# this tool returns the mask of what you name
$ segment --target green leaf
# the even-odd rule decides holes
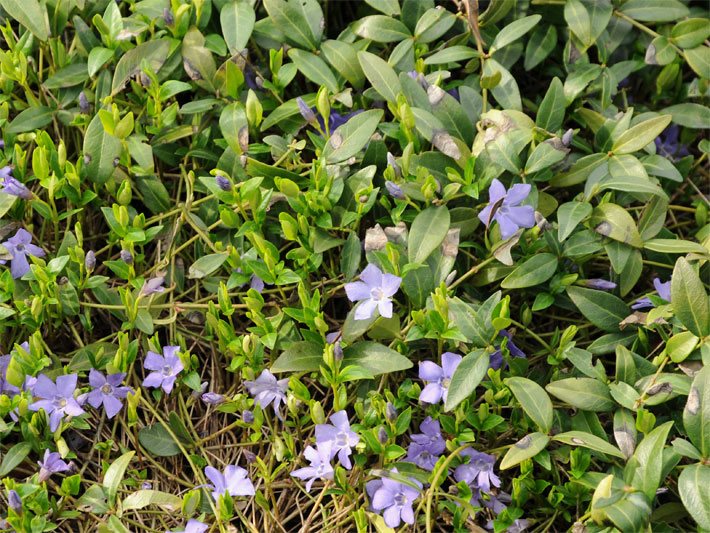
[[[317,50],[322,36],[322,30],[323,12],[317,0],[264,0],[263,4],[274,23],[282,32],[287,42],[298,47],[313,51]]]
[[[550,142],[543,142],[538,144],[529,156],[525,166],[525,174],[531,174],[548,168],[564,159],[567,153],[565,150],[557,148]]]
[[[706,129],[710,123],[710,108],[701,104],[693,103],[684,103],[666,107],[663,112],[672,114],[672,121],[677,124],[685,127],[697,129]],[[710,22],[707,26],[710,27]]]
[[[229,256],[225,251],[224,253],[219,253],[209,254],[201,257],[190,266],[188,273],[188,279],[201,279],[213,273],[226,261]]]
[[[695,242],[678,239],[666,239],[658,238],[656,239],[649,239],[644,244],[644,248],[653,251],[661,253],[676,254],[696,253],[701,254],[708,254],[708,250],[700,244]]]
[[[687,7],[678,0],[629,0],[621,6],[620,11],[626,15],[638,21],[647,22],[667,22],[686,17],[690,14]]]
[[[629,154],[641,150],[662,133],[672,120],[672,115],[661,115],[647,120],[646,120],[632,127],[619,136],[614,143],[611,150],[616,154]]]
[[[158,423],[153,425],[142,428],[138,434],[138,439],[141,445],[151,454],[162,457],[168,457],[176,455],[180,453],[180,448],[162,424]]]
[[[609,176],[599,181],[599,190],[605,190],[609,189],[624,192],[635,193],[652,194],[663,198],[667,198],[667,194],[658,184],[653,182],[649,178],[641,176]]]
[[[545,388],[548,392],[568,404],[583,410],[597,412],[602,412],[611,410],[615,407],[615,403],[612,399],[607,385],[595,379],[589,378],[569,378],[561,380],[550,382]]]
[[[365,75],[370,82],[373,88],[388,102],[395,103],[397,96],[402,90],[399,80],[395,72],[389,64],[378,56],[369,52],[360,51],[357,55],[360,64]]]
[[[603,291],[574,286],[569,286],[566,290],[568,295],[577,307],[590,322],[604,331],[613,332],[619,332],[619,323],[629,315],[630,311],[626,304],[620,299],[614,295]]]
[[[378,109],[371,109],[358,114],[351,118],[344,124],[338,127],[331,135],[323,150],[322,154],[326,161],[331,164],[341,162],[346,160],[358,153],[368,142],[375,131],[383,116],[383,111]]]
[[[661,476],[663,465],[663,452],[668,434],[674,423],[670,421],[654,429],[649,433],[645,437],[637,447],[632,459],[627,463],[626,472],[631,478],[631,485],[644,492],[649,500],[653,501],[662,480]]]
[[[297,67],[309,80],[318,85],[323,85],[332,93],[339,93],[339,86],[337,80],[328,66],[323,59],[309,52],[293,48],[287,53]]]
[[[556,132],[562,125],[567,104],[562,83],[559,78],[555,77],[552,81],[538,109],[536,120],[536,126],[550,132]]]
[[[450,411],[472,394],[485,376],[490,363],[490,357],[487,351],[483,349],[476,349],[464,357],[456,369],[451,379],[445,404],[445,410]]]
[[[352,44],[343,42],[338,40],[327,40],[321,44],[321,51],[326,61],[354,87],[361,88],[366,77],[358,60],[357,50]]]
[[[512,377],[505,380],[505,384],[509,387],[514,396],[525,412],[533,421],[543,433],[549,433],[552,427],[553,419],[553,408],[552,403],[548,395],[543,388],[532,380],[522,377]]]
[[[567,0],[564,6],[564,17],[567,24],[574,34],[584,46],[582,52],[592,45],[594,41],[592,34],[591,19],[587,10],[580,0]]]
[[[160,491],[142,489],[132,493],[124,499],[121,506],[124,511],[142,509],[151,505],[154,505],[168,512],[179,512],[182,505],[182,499],[172,494]]]
[[[136,179],[137,187],[143,198],[143,203],[152,213],[156,214],[163,213],[169,210],[171,204],[171,200],[168,192],[161,180],[154,176],[138,177]]]
[[[527,435],[511,446],[501,462],[500,466],[500,470],[505,470],[517,465],[523,461],[532,458],[545,448],[550,439],[547,435],[537,432]]]
[[[686,59],[686,60],[693,70],[701,77],[706,77],[710,71],[710,47],[703,45],[694,48],[683,51]]]
[[[525,50],[524,67],[526,71],[530,71],[541,63],[554,49],[557,43],[557,31],[554,25],[538,26],[532,34],[529,39]]]
[[[590,216],[593,210],[592,205],[587,202],[575,202],[563,203],[557,210],[558,228],[558,239],[561,243],[568,238],[580,223]]]
[[[444,35],[453,25],[457,19],[449,10],[437,8],[430,8],[418,19],[414,32],[417,43],[429,43],[434,41]]]
[[[535,286],[545,282],[553,276],[557,269],[558,261],[555,255],[548,253],[540,253],[530,258],[520,265],[502,281],[501,286],[506,289],[517,289]]]
[[[705,365],[694,377],[685,407],[683,413],[683,422],[686,433],[691,442],[699,449],[703,457],[710,457],[710,366]]]
[[[659,155],[654,154],[644,157],[642,161],[643,166],[647,173],[654,176],[661,177],[680,183],[683,181],[683,177],[671,161]]]
[[[87,69],[87,63],[80,62],[66,66],[55,73],[44,82],[44,86],[48,89],[55,89],[72,87],[85,82],[89,76]]]
[[[466,61],[480,56],[479,52],[472,48],[467,46],[455,45],[438,51],[427,57],[424,61],[424,65],[434,65]]]
[[[518,111],[522,111],[522,102],[518,85],[515,79],[507,69],[493,58],[489,58],[484,62],[483,69],[483,77],[492,78],[500,76],[499,81],[491,90],[492,95],[503,108]]]
[[[119,486],[124,476],[126,470],[131,460],[135,454],[135,451],[130,451],[125,453],[115,460],[107,470],[102,484],[106,491],[108,502],[111,507],[114,505]]]
[[[44,128],[52,122],[53,112],[51,108],[43,106],[36,106],[24,110],[17,115],[4,130],[5,133],[12,134],[22,133]]]
[[[587,448],[623,459],[625,459],[624,454],[616,447],[605,440],[587,432],[579,431],[570,431],[558,434],[552,437],[553,440],[570,445],[586,447]]]
[[[87,68],[89,77],[94,77],[95,74],[100,71],[103,66],[114,56],[114,50],[102,47],[95,47],[89,52]]]
[[[605,203],[594,208],[590,222],[596,232],[604,236],[628,245],[640,248],[643,244],[639,232],[633,219],[627,210],[618,205],[610,203]]]
[[[710,487],[710,466],[697,463],[683,468],[678,479],[678,491],[684,506],[702,530],[710,530],[710,492],[707,487]]]
[[[105,131],[98,114],[90,122],[85,134],[84,139],[83,151],[85,164],[82,169],[84,175],[97,184],[104,184],[113,174],[115,169],[114,162],[122,154],[122,148],[121,141],[112,135]]]
[[[318,371],[323,361],[323,346],[315,342],[307,341],[299,341],[291,344],[283,351],[270,368],[271,372],[277,373],[282,372],[309,372]]]
[[[220,14],[220,23],[225,41],[231,54],[234,55],[241,52],[247,45],[255,24],[255,14],[252,6],[247,0],[238,0],[226,3],[222,8]]]
[[[531,15],[514,21],[503,28],[496,36],[489,49],[489,53],[493,53],[496,50],[501,49],[522,37],[524,35],[536,26],[542,18],[541,15]]]
[[[566,187],[578,184],[584,182],[589,176],[593,172],[603,165],[607,165],[608,154],[592,154],[583,157],[576,161],[572,166],[569,171],[559,174],[550,181],[550,184],[555,187]]]
[[[411,226],[408,239],[408,257],[410,263],[423,263],[431,254],[435,250],[441,245],[450,227],[450,215],[446,206],[439,206],[437,207],[430,207],[419,213],[414,220]]]
[[[32,448],[31,444],[28,442],[18,442],[11,447],[2,457],[2,461],[0,464],[0,477],[4,477],[14,470],[14,468],[24,461],[24,460],[28,455]]]
[[[45,41],[49,38],[50,32],[49,22],[46,7],[37,0],[0,0],[0,4],[10,17],[17,21],[29,30],[36,37],[41,41]]]
[[[698,337],[704,337],[710,334],[710,301],[700,278],[694,269],[685,258],[681,257],[676,262],[671,279],[671,301],[675,315],[685,327]]]
[[[356,365],[364,368],[370,372],[373,376],[410,369],[414,364],[405,356],[379,343],[368,341],[360,341],[348,347],[343,350],[344,355],[342,363],[343,366],[352,365]]]
[[[385,14],[390,16],[399,15],[401,11],[398,0],[366,0],[364,1],[375,9]]]
[[[170,51],[173,40],[165,38],[149,40],[135,47],[124,54],[117,63],[112,83],[111,91],[111,95],[114,96],[125,88],[130,78],[134,77],[141,72],[141,64],[145,61],[153,72],[158,72],[166,60]]]
[[[451,319],[465,337],[476,347],[484,348],[488,346],[493,336],[496,332],[491,323],[491,317],[494,309],[500,301],[502,292],[498,291],[493,294],[484,302],[477,307],[471,305],[464,302],[457,298],[453,298],[449,300],[449,311],[451,315]]]
[[[401,21],[396,19],[382,15],[371,15],[358,20],[352,25],[352,29],[355,34],[363,38],[382,43],[398,42],[412,36],[409,30]]]
[[[689,18],[678,23],[674,26],[671,32],[671,36],[674,42],[682,48],[693,48],[703,44],[706,39],[710,36],[710,25],[707,18]]]
[[[241,131],[248,131],[248,122],[246,112],[243,106],[240,102],[234,102],[224,107],[220,115],[219,122],[219,126],[223,136],[230,148],[237,154],[244,152],[240,142]]]

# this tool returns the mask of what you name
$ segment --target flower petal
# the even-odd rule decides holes
[[[374,264],[370,263],[361,273],[359,277],[364,282],[371,288],[378,287],[382,286],[383,274],[381,269]]]
[[[348,299],[353,302],[354,302],[371,298],[371,290],[369,286],[360,280],[355,282],[347,283],[344,286]]]
[[[511,207],[507,209],[506,216],[518,226],[526,228],[532,228],[535,224],[534,210],[532,206],[519,206],[517,207]]]
[[[442,353],[442,363],[443,375],[447,378],[451,378],[456,369],[462,360],[462,356],[454,353],[448,352]]]
[[[496,203],[506,196],[506,190],[504,186],[497,178],[493,179],[489,188],[489,201],[491,205]]]
[[[435,363],[431,361],[423,361],[419,363],[419,379],[431,382],[435,382],[443,378],[444,374],[443,370],[440,366]]]
[[[440,402],[445,391],[438,383],[430,383],[420,392],[419,400],[426,403],[435,404]]]
[[[529,195],[531,191],[531,184],[515,184],[508,190],[504,204],[510,206],[517,206],[526,199]]]
[[[374,314],[374,312],[378,304],[376,300],[368,299],[361,302],[356,308],[354,316],[355,320],[363,320],[371,318]]]

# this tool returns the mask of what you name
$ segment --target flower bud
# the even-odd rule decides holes
[[[386,189],[391,196],[396,199],[405,199],[406,196],[401,188],[393,182],[388,180],[385,184]]]
[[[217,175],[215,179],[216,184],[218,185],[220,189],[226,192],[228,192],[232,190],[232,185],[228,178],[224,176],[220,175]]]
[[[22,512],[22,503],[20,495],[14,490],[10,490],[8,495],[8,499],[9,507],[15,511],[16,513],[21,514]]]
[[[377,437],[378,435],[378,440],[381,444],[385,444],[388,442],[389,438],[388,434],[383,426],[380,426],[378,430]]]
[[[79,106],[81,113],[86,114],[88,114],[90,110],[90,105],[84,91],[82,91],[79,95],[78,102],[79,100]]]
[[[562,143],[566,146],[570,145],[573,139],[574,134],[574,130],[572,129],[568,129],[563,135],[562,139]]]
[[[396,409],[392,403],[391,402],[387,402],[386,409],[386,416],[387,420],[391,422],[395,422],[397,418],[398,414]]]
[[[313,111],[305,102],[301,97],[296,98],[299,111],[302,116],[307,122],[312,123],[316,122],[317,120],[315,113]]]
[[[254,421],[254,416],[252,411],[250,410],[244,410],[242,414],[242,419],[245,423],[250,424]]]
[[[133,264],[134,260],[134,258],[130,251],[123,249],[125,250],[121,250],[120,255],[121,260],[128,264]]]

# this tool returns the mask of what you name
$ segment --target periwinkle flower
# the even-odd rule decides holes
[[[146,280],[141,290],[141,295],[148,295],[158,293],[162,293],[165,291],[164,282],[164,276],[156,276],[156,277]]]
[[[205,468],[205,474],[212,483],[212,496],[216,502],[221,494],[222,495],[226,493],[230,496],[251,496],[255,494],[255,490],[251,481],[247,476],[247,471],[243,468],[233,465],[228,465],[225,469],[223,473],[213,467],[209,466]]]
[[[363,320],[371,318],[377,309],[382,317],[389,318],[393,317],[393,310],[392,297],[399,289],[402,279],[395,275],[382,272],[375,264],[369,264],[360,275],[360,281],[348,283],[344,286],[347,296],[352,302],[363,301],[358,306],[353,317],[357,320]]]
[[[199,521],[195,519],[189,519],[185,526],[184,530],[178,531],[174,531],[171,533],[204,533],[209,527],[209,525]]]
[[[163,355],[148,351],[143,365],[145,369],[153,371],[143,380],[143,386],[146,387],[156,388],[161,387],[168,395],[172,390],[178,374],[184,369],[184,367],[178,355],[180,348],[179,346],[165,346],[163,349]]]
[[[6,355],[0,356],[0,395],[4,394],[10,397],[14,396],[20,392],[20,389],[16,386],[11,384],[7,379],[7,370],[9,366],[12,357],[11,353]]]
[[[385,522],[388,527],[395,528],[402,522],[412,525],[414,520],[413,502],[419,497],[421,490],[421,484],[415,480],[410,478],[414,484],[418,486],[419,490],[407,484],[399,482],[389,478],[382,478],[381,484],[370,484],[368,488],[368,493],[371,493],[371,503],[372,509],[378,512],[382,512]],[[391,471],[396,474],[398,469],[394,468]]]
[[[492,492],[487,494],[488,498],[482,500],[483,506],[487,508],[492,510],[495,515],[497,515],[507,508],[507,504],[512,502],[510,494],[502,491],[498,491],[497,495]]]
[[[653,284],[659,297],[667,302],[671,302],[671,279],[664,283],[658,278],[654,278]],[[639,299],[634,303],[630,307],[635,310],[655,307],[655,304],[647,297]]]
[[[464,481],[469,485],[480,489],[484,492],[490,492],[491,486],[500,487],[501,481],[494,472],[495,457],[485,453],[477,451],[471,448],[466,448],[459,455],[469,458],[469,462],[460,465],[455,469],[454,476],[457,481]]]
[[[411,435],[411,443],[408,450],[406,460],[413,463],[426,470],[433,471],[435,465],[439,457],[444,451],[446,447],[445,441],[441,433],[440,425],[438,421],[428,417],[420,424],[420,428],[421,433]]]
[[[392,181],[386,180],[385,185],[386,189],[391,196],[396,199],[405,199],[406,197],[402,189]]]
[[[64,416],[69,416],[74,417],[85,413],[85,412],[74,397],[77,381],[77,374],[64,375],[56,377],[56,383],[42,373],[37,379],[37,382],[33,388],[33,395],[42,398],[29,405],[29,409],[33,411],[38,411],[42,408],[49,416],[49,421],[50,431],[55,432],[59,426]]]
[[[508,339],[507,346],[510,355],[517,358],[525,358],[527,357],[525,353],[515,345],[512,339],[512,334],[505,330],[499,331],[499,337],[504,337]],[[504,361],[500,345],[497,350],[490,355],[489,367],[498,371],[503,365]]]
[[[95,268],[96,264],[96,258],[95,253],[93,250],[89,250],[86,254],[84,262],[85,268],[86,268],[88,272],[92,272]]]
[[[265,286],[265,282],[258,276],[256,274],[252,274],[251,278],[250,279],[250,288],[255,290],[260,293],[264,290]]]
[[[22,512],[22,501],[20,496],[18,492],[12,489],[8,492],[8,501],[9,507],[15,511],[16,513],[21,514]]]
[[[228,192],[232,190],[232,185],[229,179],[226,177],[222,175],[218,175],[214,178],[216,183],[220,189],[226,192]]]
[[[134,391],[131,387],[121,385],[126,375],[125,373],[118,373],[105,376],[99,370],[91,369],[89,375],[89,382],[93,389],[88,395],[87,400],[90,405],[97,409],[103,404],[106,414],[109,419],[113,418],[121,409],[123,405],[121,399],[126,398],[127,394]]]
[[[12,257],[11,262],[11,273],[13,278],[17,279],[22,277],[31,269],[28,261],[27,256],[44,257],[46,252],[36,245],[31,244],[32,239],[32,235],[24,229],[20,228],[13,237],[2,243]],[[5,261],[0,261],[3,265]]]
[[[341,340],[342,334],[340,331],[337,331],[326,334],[326,343],[333,345],[333,353],[336,360],[342,360],[344,355],[343,350],[341,344]]]
[[[27,200],[32,199],[34,195],[25,185],[11,175],[12,167],[8,166],[0,168],[0,192]]]
[[[242,413],[242,419],[245,423],[250,424],[254,421],[254,415],[252,411],[250,410],[244,410]]]
[[[51,452],[47,448],[44,453],[43,460],[36,463],[40,466],[39,479],[40,483],[50,478],[52,474],[71,470],[71,465],[62,460],[61,455],[57,452]]]
[[[133,264],[134,260],[133,254],[128,250],[124,249],[120,251],[120,259],[123,261],[127,264]]]
[[[80,112],[84,114],[88,114],[90,110],[90,106],[88,100],[84,91],[82,91],[79,95],[78,100]]]
[[[316,120],[316,115],[313,109],[309,107],[301,97],[297,97],[296,100],[299,112],[304,119],[310,123],[315,123],[317,119]]]
[[[686,145],[681,144],[679,139],[680,129],[678,125],[672,124],[665,129],[663,133],[654,140],[656,148],[657,154],[672,160],[675,161],[690,154]]]
[[[520,228],[532,228],[535,224],[534,207],[520,205],[529,195],[531,191],[531,184],[515,184],[508,191],[497,178],[492,181],[489,190],[489,204],[479,213],[478,217],[488,228],[493,220],[497,221],[499,225],[502,239],[505,240],[512,236]]]
[[[280,408],[281,403],[286,403],[286,392],[288,388],[289,378],[278,380],[269,370],[265,369],[255,381],[245,381],[244,383],[248,391],[254,398],[256,404],[260,406],[264,411],[270,404],[279,419],[284,420]]]
[[[397,163],[395,158],[393,154],[391,152],[387,152],[386,161],[387,159],[387,165],[391,167],[394,171],[396,177],[401,177],[401,169]]]
[[[306,485],[306,490],[310,491],[315,480],[319,479],[324,480],[329,479],[333,479],[334,474],[334,470],[331,464],[332,454],[332,450],[331,441],[326,441],[317,444],[316,448],[309,446],[305,449],[303,455],[309,461],[310,466],[301,468],[293,471],[290,475],[303,480],[307,480]]]
[[[419,378],[428,383],[420,393],[419,400],[426,403],[434,404],[438,403],[442,400],[446,403],[450,381],[456,369],[462,360],[462,356],[449,352],[444,352],[441,357],[442,365],[440,366],[431,361],[424,361],[419,363]]]
[[[351,430],[350,424],[345,410],[341,410],[331,415],[330,420],[332,424],[317,424],[315,430],[316,443],[320,446],[321,444],[330,443],[331,455],[331,459],[337,455],[341,465],[349,471],[352,467],[350,456],[353,448],[359,441],[359,436]]]
[[[209,405],[214,406],[218,405],[226,401],[224,396],[220,394],[213,392],[207,392],[200,395],[203,402]]]
[[[592,289],[601,290],[612,290],[616,288],[617,284],[613,282],[607,280],[601,279],[589,279],[582,282],[584,286]]]

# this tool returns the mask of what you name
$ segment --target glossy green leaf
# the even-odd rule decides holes
[[[518,402],[525,412],[533,421],[543,433],[549,433],[552,427],[553,419],[553,410],[552,403],[548,395],[542,387],[535,382],[529,379],[521,377],[512,377],[505,380],[505,384],[509,387]]]
[[[608,386],[598,380],[590,378],[568,378],[549,383],[545,388],[552,395],[573,406],[587,411],[602,412],[610,410],[614,408],[615,404],[610,395]]]
[[[683,3],[678,0],[629,0],[621,6],[621,12],[630,17],[638,21],[647,22],[666,22],[673,21],[688,16],[689,12],[687,7]]]
[[[567,287],[567,293],[577,307],[587,319],[602,330],[610,332],[615,332],[619,331],[619,323],[630,314],[630,310],[624,302],[614,295],[607,292],[574,286]]]
[[[123,501],[121,505],[123,511],[144,509],[149,506],[153,505],[170,512],[179,512],[182,505],[182,499],[172,494],[156,490],[142,489],[134,492],[127,496]]]
[[[687,435],[690,441],[699,449],[704,458],[710,456],[710,368],[706,364],[694,377],[683,413],[683,424]]]
[[[700,278],[694,269],[685,258],[681,257],[676,262],[671,279],[671,301],[675,315],[683,324],[686,328],[699,337],[710,335],[710,301]]]
[[[538,24],[542,17],[539,15],[532,15],[515,20],[503,28],[496,36],[489,49],[491,54],[496,50],[501,49],[522,37]]]
[[[678,479],[678,490],[682,501],[686,509],[696,522],[698,526],[704,530],[710,529],[710,491],[706,489],[710,486],[710,467],[701,463],[697,463],[683,468]]]
[[[408,255],[410,263],[423,263],[431,254],[435,250],[441,245],[450,227],[450,215],[448,209],[444,206],[430,207],[419,213],[413,222],[409,233],[408,244]]]
[[[646,120],[634,126],[626,131],[617,138],[612,147],[612,151],[616,154],[626,154],[635,152],[640,150],[653,141],[669,125],[672,120],[672,115],[660,115],[660,116]]]
[[[395,102],[397,96],[402,90],[398,77],[392,68],[381,58],[369,52],[360,51],[357,55],[360,64],[365,75],[372,86],[383,98],[389,102]]]
[[[617,448],[608,442],[590,433],[579,431],[567,431],[569,432],[560,433],[553,436],[552,440],[575,446],[580,446],[619,458],[625,459],[624,454]]]
[[[31,444],[28,442],[18,442],[8,449],[6,453],[2,455],[0,463],[0,476],[5,477],[17,467],[21,463],[22,463],[29,454],[32,448]]]
[[[323,151],[323,155],[328,163],[338,163],[344,161],[357,154],[368,142],[375,131],[383,116],[383,110],[373,109],[361,113],[351,118],[344,124],[338,127],[331,135]]]
[[[485,376],[489,366],[490,358],[488,353],[482,349],[477,349],[468,354],[463,358],[453,374],[449,385],[447,397],[445,404],[445,410],[450,411],[463,401],[473,394],[475,390]]]
[[[122,152],[122,146],[120,140],[105,131],[100,119],[99,115],[95,115],[87,128],[83,146],[84,162],[83,173],[91,180],[99,184],[105,183],[113,174],[115,170],[115,162]]]
[[[337,93],[339,90],[338,82],[330,69],[323,59],[315,55],[305,51],[297,49],[290,49],[289,56],[303,74],[314,83],[318,85],[324,85],[332,93]]]
[[[344,349],[344,357],[342,363],[343,366],[350,365],[357,365],[362,367],[374,376],[408,369],[413,366],[412,362],[405,356],[379,343],[368,341],[360,341]]]
[[[667,107],[663,109],[663,113],[670,113],[672,116],[672,121],[675,123],[685,127],[697,129],[706,129],[710,123],[710,110],[707,106],[696,103],[688,102]]]
[[[551,83],[539,107],[536,120],[536,125],[541,128],[551,132],[555,132],[561,127],[567,103],[564,93],[563,86],[559,78],[554,78]]]
[[[323,31],[323,12],[317,0],[264,0],[263,5],[276,26],[282,31],[285,38],[290,44],[312,51],[318,49]]]
[[[163,38],[148,41],[139,45],[122,55],[117,64],[115,70],[111,88],[111,95],[115,95],[123,90],[126,86],[130,78],[134,77],[141,72],[141,64],[145,61],[154,72],[158,72],[165,62],[171,49],[172,39]]]
[[[510,274],[502,281],[501,286],[506,289],[517,289],[535,286],[545,282],[553,276],[557,269],[558,261],[555,255],[548,253],[540,253],[532,257],[521,264]]]
[[[519,464],[524,460],[532,458],[545,448],[551,438],[542,433],[537,432],[527,435],[511,446],[506,454],[503,458],[500,464],[500,470],[505,470]]]
[[[694,48],[704,43],[704,41],[710,37],[710,25],[707,18],[690,18],[677,23],[673,28],[671,32],[671,37],[675,43],[682,48]]]
[[[564,242],[573,232],[581,222],[585,220],[592,212],[592,205],[586,202],[569,202],[560,205],[557,211],[558,227],[558,238],[560,242]]]
[[[631,478],[631,484],[636,488],[644,492],[649,500],[653,500],[662,480],[661,476],[663,465],[663,451],[669,431],[674,423],[670,421],[658,426],[645,436],[643,440],[639,443],[632,458],[627,465],[627,470]]]
[[[113,506],[116,500],[116,496],[120,485],[123,480],[125,472],[131,460],[135,454],[135,451],[130,451],[123,454],[119,457],[115,459],[104,475],[103,486],[106,490],[106,493],[109,505]]]
[[[138,439],[141,445],[151,454],[161,457],[168,457],[176,455],[180,453],[180,448],[162,424],[158,423],[151,426],[147,426],[141,429],[138,433]]]
[[[214,272],[228,259],[228,253],[214,253],[205,255],[196,260],[189,268],[188,277],[191,279],[199,279],[208,276]]]
[[[396,19],[382,15],[372,15],[358,20],[353,26],[353,31],[360,37],[377,42],[388,43],[401,41],[412,36],[409,30],[402,22]]]
[[[595,208],[589,221],[596,232],[604,236],[628,245],[640,248],[643,244],[635,223],[628,211],[617,204],[606,203]]]
[[[274,373],[285,372],[309,372],[318,371],[323,361],[323,346],[311,341],[300,341],[291,344],[279,356],[270,367],[270,371]]]
[[[37,0],[0,0],[0,5],[10,17],[17,21],[30,31],[35,37],[41,41],[45,41],[49,38],[50,30],[48,16],[46,6]]]
[[[357,50],[353,45],[337,40],[326,40],[321,45],[321,51],[328,64],[346,79],[350,83],[357,88],[361,87],[365,79],[365,76],[358,60]]]

